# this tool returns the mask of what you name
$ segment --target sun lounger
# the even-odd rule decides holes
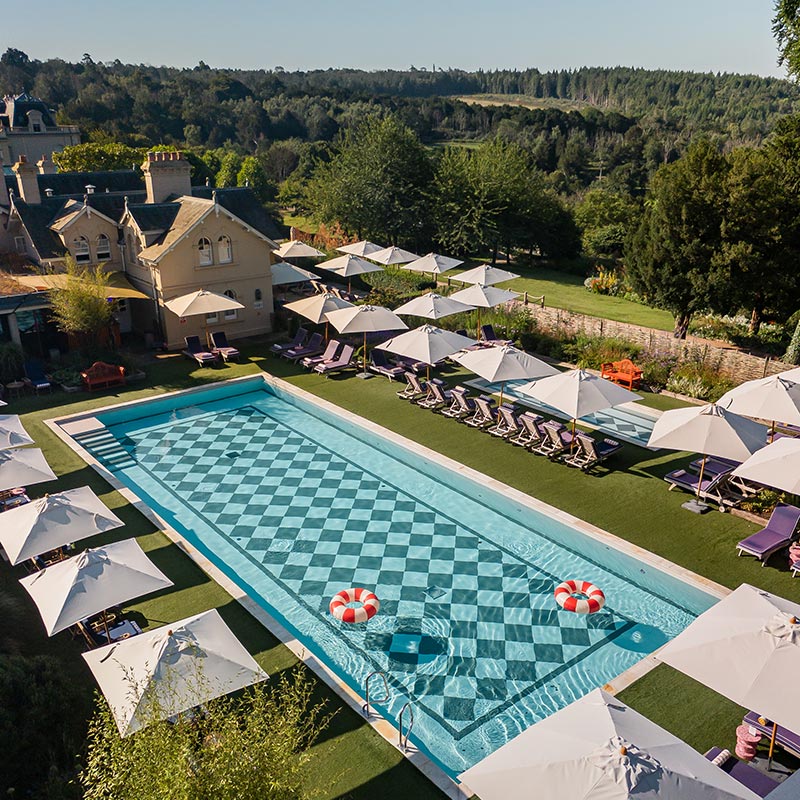
[[[325,350],[321,355],[315,356],[309,356],[302,359],[300,363],[303,366],[310,369],[314,368],[317,364],[335,361],[341,344],[338,340],[333,339],[329,341]]]
[[[495,424],[487,429],[487,432],[494,436],[501,438],[507,438],[520,432],[520,425],[518,421],[515,407],[510,404],[503,404],[497,408],[497,420]]]
[[[764,528],[737,544],[738,554],[740,556],[745,553],[754,556],[760,560],[763,567],[770,555],[789,546],[800,521],[800,509],[792,505],[782,503],[778,503],[772,513],[769,520]]]
[[[710,478],[703,477],[701,482],[699,475],[694,475],[682,469],[668,473],[664,478],[670,485],[670,492],[676,487],[697,496],[699,487],[699,498],[717,503],[721,512],[727,508],[736,506],[742,501],[743,496],[730,486],[727,473],[720,474]]]
[[[533,447],[541,443],[545,435],[541,427],[544,420],[542,416],[530,411],[525,411],[517,417],[520,428],[519,432],[507,440],[513,444],[524,447],[529,448]]]
[[[449,403],[452,397],[452,391],[444,389],[445,383],[439,379],[433,379],[427,383],[428,391],[425,398],[417,402],[420,407],[436,411]]]
[[[496,419],[495,402],[492,398],[486,395],[481,395],[475,398],[476,409],[473,415],[465,420],[468,426],[480,429],[485,428],[495,423]]]
[[[776,732],[776,743],[788,752],[797,757],[800,757],[800,735],[788,729],[778,725]],[[747,713],[743,720],[744,725],[751,726],[760,732],[770,737],[772,736],[773,728],[773,721],[767,720],[763,723],[759,721],[763,718],[757,713],[752,711]]]
[[[383,375],[387,377],[389,381],[393,380],[404,375],[405,371],[402,366],[394,366],[389,363],[385,351],[375,348],[371,354],[371,362],[369,366],[369,370],[377,374]]]
[[[778,782],[744,762],[740,761],[726,750],[718,748],[713,748],[704,754],[707,759],[711,761],[741,784],[749,789],[761,798],[766,798],[772,790],[778,787]]]
[[[225,362],[234,361],[238,361],[240,353],[236,348],[230,346],[227,340],[225,331],[217,331],[210,334],[212,345],[212,352],[222,357]]]
[[[308,334],[307,330],[302,327],[299,327],[292,341],[284,343],[274,344],[271,346],[270,351],[274,354],[279,355],[284,352],[293,349],[301,347],[306,340]]]
[[[186,349],[182,351],[187,358],[195,360],[201,366],[217,363],[218,356],[202,347],[198,336],[189,336],[185,338]]]
[[[354,348],[349,345],[345,345],[342,349],[341,353],[336,361],[324,362],[318,364],[314,367],[314,371],[325,376],[348,369],[354,366],[353,358]]]
[[[479,336],[480,340],[486,343],[500,345],[511,344],[513,340],[502,339],[497,337],[491,324],[485,324],[480,327]]]
[[[622,448],[622,443],[609,438],[599,441],[584,433],[576,433],[575,442],[576,448],[563,459],[568,465],[577,467],[585,471],[604,461]]]
[[[309,339],[306,345],[296,348],[291,348],[279,354],[284,358],[291,361],[296,362],[306,357],[317,355],[322,353],[324,348],[322,347],[323,337],[321,333],[314,333]]]
[[[732,461],[732,460],[715,457],[707,458],[704,466],[702,458],[692,461],[689,466],[690,470],[699,474],[702,468],[703,476],[711,478],[717,475],[730,473],[734,469],[739,466],[741,462]]]
[[[468,396],[468,390],[463,386],[455,386],[451,391],[451,405],[447,408],[441,410],[442,415],[457,420],[461,420],[474,413],[476,408],[474,400]]]
[[[406,372],[405,377],[408,385],[401,391],[396,393],[398,397],[414,402],[418,399],[424,397],[426,394],[425,384],[412,372]]]
[[[407,372],[410,371],[419,374],[426,372],[429,366],[423,362],[408,358],[399,356],[394,359],[397,365]]]
[[[553,420],[549,420],[541,425],[542,430],[545,435],[541,443],[537,446],[532,448],[532,452],[548,456],[550,458],[555,458],[563,454],[566,450],[572,446],[573,440],[572,434],[566,430],[564,425]]]
[[[37,394],[42,390],[52,391],[52,386],[45,373],[41,363],[35,360],[29,360],[24,362],[23,368],[24,372],[23,382]]]

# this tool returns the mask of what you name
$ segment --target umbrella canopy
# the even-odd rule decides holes
[[[280,245],[278,249],[274,251],[275,255],[281,258],[315,257],[324,257],[324,253],[305,243],[297,240],[289,240]]]
[[[442,296],[434,292],[430,292],[412,299],[396,309],[394,313],[420,317],[436,320],[453,314],[466,312],[474,310],[474,307],[448,297]]]
[[[461,265],[463,261],[451,258],[434,253],[430,253],[409,263],[403,265],[403,269],[425,273],[440,274]]]
[[[433,365],[464,348],[475,344],[473,339],[427,324],[395,337],[380,345],[380,349],[420,361],[429,365]]]
[[[300,315],[317,324],[327,321],[327,314],[332,311],[353,307],[353,304],[335,295],[328,293],[321,293],[286,304],[284,308]]]
[[[18,564],[25,560],[59,548],[68,543],[119,527],[125,524],[108,509],[89,487],[81,487],[59,493],[49,495],[4,512],[2,526],[0,530],[0,541],[12,564]]]
[[[789,381],[796,382],[800,382],[800,366],[791,370],[789,370],[779,373],[779,377]]]
[[[336,330],[343,334],[363,333],[363,371],[361,375],[365,377],[369,375],[367,371],[367,333],[397,330],[406,330],[407,326],[394,312],[381,306],[361,305],[334,311],[327,314],[327,319]]]
[[[285,262],[281,261],[270,265],[273,286],[297,283],[320,279],[318,275]]]
[[[192,293],[173,298],[165,302],[165,306],[179,317],[214,314],[245,308],[242,304],[227,296],[201,289]]]
[[[636,400],[641,399],[641,396],[598,376],[581,369],[576,369],[539,380],[519,387],[518,391],[562,412],[574,420],[595,412]]]
[[[0,450],[32,444],[34,441],[25,430],[18,415],[0,415]]]
[[[378,265],[352,254],[346,254],[320,263],[318,266],[335,273],[340,276],[349,278],[356,275],[373,272],[382,271],[382,267]]]
[[[707,456],[714,456],[742,461],[766,445],[767,428],[747,418],[726,410],[718,405],[711,404],[704,406],[695,406],[666,411],[656,422],[648,442],[650,447],[697,452]]]
[[[370,259],[384,265],[402,264],[414,261],[420,257],[415,254],[397,247],[391,246],[368,255]]]
[[[478,308],[490,308],[510,301],[518,297],[519,293],[480,284],[476,284],[450,295],[450,298]]]
[[[41,449],[24,448],[26,449],[13,449],[0,452],[0,491],[4,491],[18,487],[31,485],[56,479],[56,476],[47,463]]]
[[[749,381],[729,391],[720,397],[717,404],[730,411],[744,416],[773,421],[778,421],[791,424],[800,425],[800,383],[791,381],[779,374],[761,379]]]
[[[657,658],[738,704],[752,710],[794,731],[800,730],[800,693],[794,690],[800,670],[800,605],[746,584],[742,585],[700,616],[656,654]]]
[[[800,495],[800,440],[792,438],[781,438],[757,451],[733,471],[733,475],[792,494]]]
[[[363,240],[358,242],[353,243],[337,248],[338,253],[339,252],[351,254],[362,257],[367,257],[386,248],[367,240]]]
[[[20,582],[38,607],[47,632],[51,636],[86,618],[99,613],[110,607],[173,585],[171,581],[151,562],[134,539],[128,539],[100,548],[89,549],[69,559],[57,563],[24,578]]]
[[[451,358],[464,367],[492,383],[523,379],[534,379],[561,374],[552,366],[511,345],[494,347],[485,347],[456,354]]]
[[[756,795],[684,742],[601,689],[596,689],[584,697],[534,725],[458,777],[484,800],[560,800],[567,798],[592,800],[755,800]]]
[[[126,736],[154,721],[153,714],[157,712],[162,719],[176,715],[209,700],[264,680],[268,677],[224,622],[217,610],[213,609],[143,634],[83,654],[110,706],[121,736]]]
[[[489,286],[519,277],[519,275],[493,266],[485,264],[455,276],[456,280],[466,283]]]

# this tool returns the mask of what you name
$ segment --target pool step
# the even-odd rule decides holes
[[[137,465],[136,463],[118,441],[106,428],[75,435],[73,438],[100,461],[102,465],[113,471],[130,468]]]

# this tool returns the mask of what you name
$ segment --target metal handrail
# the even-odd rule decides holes
[[[382,671],[372,671],[367,677],[365,681],[365,702],[362,706],[362,711],[365,716],[369,716],[370,696],[370,679],[376,676],[380,676],[383,682],[385,691],[385,697],[378,700],[377,703],[384,703],[390,700],[391,695],[386,676]]]
[[[410,702],[406,702],[399,713],[398,720],[398,733],[399,737],[398,741],[398,745],[401,749],[406,750],[408,749],[408,740],[414,724],[414,717],[413,708]],[[403,732],[403,719],[407,710],[411,718],[404,737]]]

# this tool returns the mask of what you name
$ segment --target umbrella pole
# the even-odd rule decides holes
[[[504,390],[505,381],[501,381],[501,385],[499,401],[498,406],[502,406],[503,402]]]
[[[702,482],[703,478],[705,464],[706,464],[707,457],[704,453],[701,463],[697,491],[697,499],[700,503],[700,498]]]
[[[363,349],[364,349],[363,356],[363,372],[365,376],[367,373],[367,334],[364,330]]]
[[[575,438],[576,424],[576,420],[574,417],[572,420],[571,431],[570,454],[572,454],[574,446]]]
[[[772,443],[774,440],[775,430],[776,426],[776,422],[777,421],[773,420],[770,427],[768,443]]]
[[[327,343],[329,340],[329,323],[326,318],[325,327],[325,339]]]
[[[110,644],[111,642],[110,634],[108,624],[108,620],[106,610],[103,610],[102,615],[102,619],[104,628],[108,643]]]
[[[773,755],[776,738],[777,730],[777,723],[773,721],[773,728],[770,743],[769,753],[768,760],[768,768],[771,768],[772,759]]]

